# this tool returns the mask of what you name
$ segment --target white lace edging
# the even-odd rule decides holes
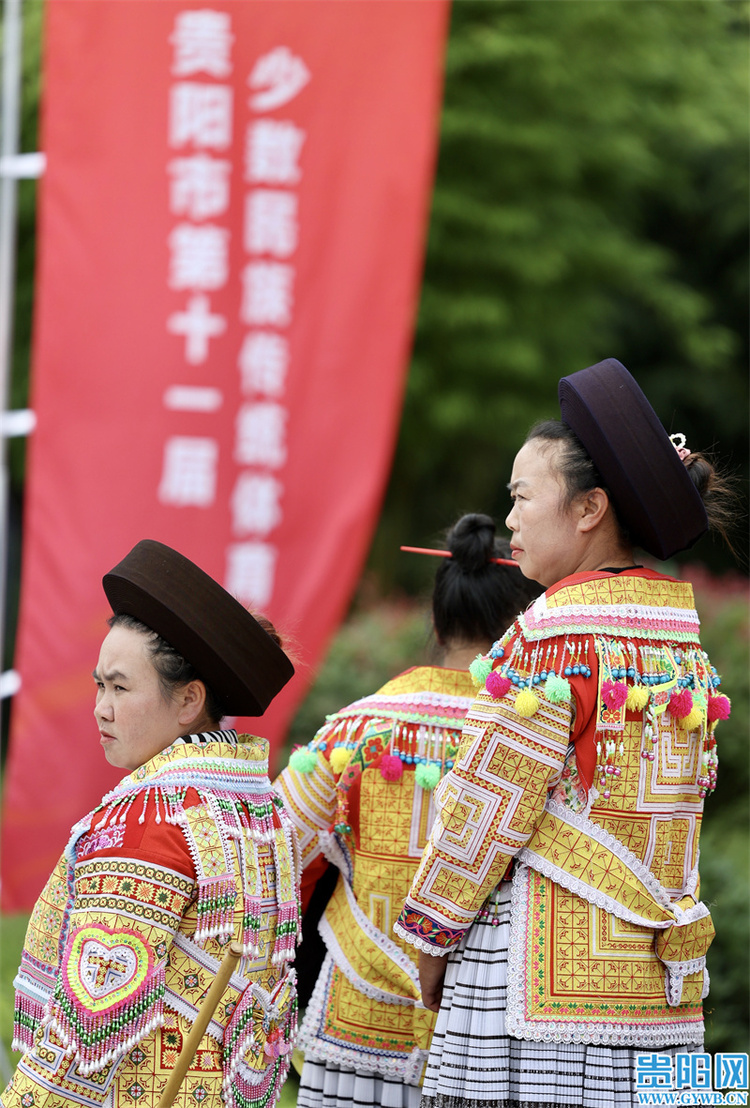
[[[652,929],[662,929],[672,925],[673,921],[655,922],[630,911],[613,898],[593,889],[579,878],[574,877],[547,859],[526,848],[522,848],[517,857],[518,861],[546,877],[595,906],[627,922]]]
[[[445,948],[438,948],[406,930],[397,920],[393,925],[393,929],[401,938],[421,951],[437,957],[442,957],[451,953],[457,947]]]
[[[413,1006],[417,1003],[414,998],[387,991],[367,981],[358,974],[347,959],[342,947],[328,922],[323,917],[318,926],[318,930],[334,963],[356,989],[368,998],[392,1005]]]
[[[710,990],[710,979],[705,963],[706,959],[704,957],[681,963],[665,962],[665,993],[668,1004],[673,1007],[679,1006],[682,999],[684,977],[688,975],[703,971],[703,978],[701,1000],[705,999],[708,995]]]
[[[384,1052],[342,1044],[335,1040],[322,1038],[317,1031],[322,1027],[331,969],[335,963],[331,955],[327,954],[314,988],[312,996],[300,1028],[297,1045],[306,1058],[360,1071],[373,1073],[383,1077],[395,1077],[410,1085],[417,1085],[429,1053],[416,1047],[409,1054],[398,1057],[389,1056]]]
[[[598,1025],[580,1023],[562,1024],[553,1020],[528,1022],[524,1017],[527,968],[525,938],[528,921],[528,899],[530,867],[517,862],[512,879],[507,975],[506,1030],[515,1038],[534,1041],[624,1046],[649,1046],[662,1047],[703,1043],[704,1032],[703,1019],[694,1023],[680,1022],[671,1023],[667,1026],[654,1024],[641,1025],[636,1028],[621,1024],[609,1023]]]
[[[198,1008],[167,987],[164,996],[164,1005],[171,1010],[185,1019],[188,1024],[192,1026],[196,1019]],[[222,1046],[224,1037],[224,1029],[213,1017],[209,1022],[205,1032],[218,1044]]]

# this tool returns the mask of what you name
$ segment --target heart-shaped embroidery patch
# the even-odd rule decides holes
[[[100,926],[90,925],[78,929],[71,937],[64,963],[64,980],[67,988],[84,1008],[92,1012],[101,1012],[121,1003],[134,995],[148,976],[154,964],[153,953],[141,937],[134,932],[124,930],[112,931]]]

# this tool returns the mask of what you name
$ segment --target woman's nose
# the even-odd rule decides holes
[[[111,721],[113,717],[112,703],[105,692],[97,699],[95,706],[95,716],[100,719]]]
[[[506,528],[511,531],[515,531],[515,503],[506,517],[505,522]]]

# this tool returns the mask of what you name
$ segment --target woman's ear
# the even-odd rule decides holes
[[[191,725],[203,715],[206,701],[206,687],[202,681],[197,679],[190,682],[181,689],[178,694],[179,705],[178,722],[182,725]]]
[[[605,517],[610,507],[610,503],[608,495],[603,488],[596,487],[583,495],[580,500],[579,529],[584,532],[589,532],[599,525]]]

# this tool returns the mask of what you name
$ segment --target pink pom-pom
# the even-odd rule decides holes
[[[398,756],[390,754],[385,754],[381,760],[380,769],[381,776],[388,781],[396,781],[403,775],[403,764],[401,760]]]
[[[502,699],[511,687],[511,682],[509,678],[501,676],[497,671],[492,671],[487,675],[486,682],[486,689],[494,699]]]
[[[626,684],[619,682],[604,681],[601,688],[603,698],[608,708],[612,710],[617,710],[626,702],[628,694],[628,689]]]
[[[691,691],[687,688],[683,688],[678,692],[672,694],[669,701],[669,710],[674,719],[683,719],[690,715],[693,707],[693,699]]]
[[[707,709],[707,717],[709,721],[714,722],[718,720],[725,720],[730,717],[731,709],[731,703],[728,697],[724,695],[717,695],[709,698]]]

